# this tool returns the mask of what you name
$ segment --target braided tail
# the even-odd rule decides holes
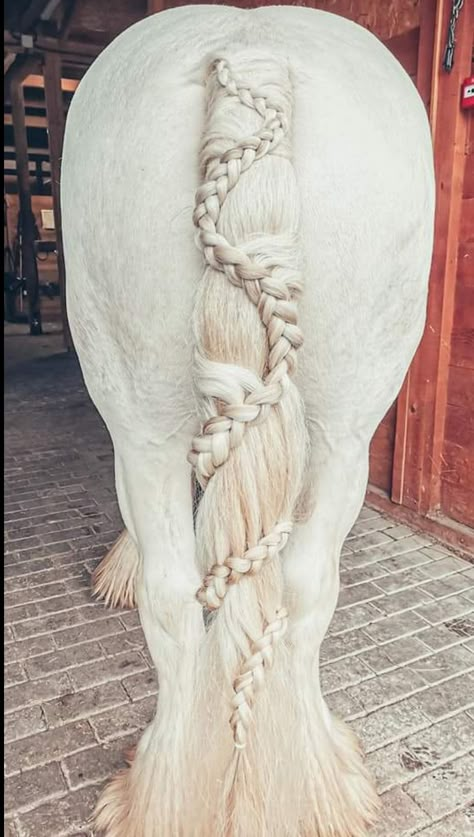
[[[215,833],[247,834],[264,832],[264,810],[259,811],[254,781],[250,800],[243,771],[252,772],[254,753],[249,743],[249,731],[256,722],[254,709],[288,622],[283,600],[280,553],[288,541],[303,480],[307,446],[302,400],[292,379],[303,340],[297,321],[297,302],[302,290],[298,237],[298,194],[291,158],[290,137],[292,90],[287,67],[277,59],[238,51],[230,57],[216,60],[209,72],[207,121],[201,151],[202,184],[197,191],[194,220],[206,267],[197,295],[194,314],[195,352],[194,380],[202,417],[201,433],[193,439],[189,457],[204,491],[196,522],[198,554],[203,571],[203,584],[196,596],[207,610],[220,610],[209,631],[209,640],[228,691],[230,728],[235,753],[225,781],[222,821]]]

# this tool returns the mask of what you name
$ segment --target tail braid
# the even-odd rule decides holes
[[[236,749],[245,749],[248,729],[251,723],[253,706],[257,692],[263,684],[265,671],[273,665],[274,651],[274,646],[287,630],[287,612],[285,608],[280,608],[276,613],[274,620],[267,625],[260,639],[253,644],[251,655],[244,662],[240,672],[234,682],[234,696],[232,702],[233,710],[230,720]]]
[[[215,414],[204,423],[200,434],[195,437],[188,457],[203,488],[229,457],[232,449],[240,445],[247,426],[259,424],[267,418],[272,407],[278,405],[289,386],[289,377],[296,369],[296,351],[304,341],[297,323],[296,299],[302,289],[302,281],[292,262],[279,252],[276,257],[257,255],[252,258],[251,247],[236,247],[219,231],[221,210],[230,191],[235,188],[243,174],[257,161],[274,152],[288,131],[288,121],[281,109],[273,105],[265,95],[235,81],[226,62],[220,59],[214,64],[215,77],[228,96],[237,97],[240,103],[258,113],[263,122],[261,130],[228,148],[224,139],[217,154],[215,141],[210,141],[214,150],[204,146],[205,182],[198,188],[193,219],[198,231],[196,240],[209,267],[225,276],[232,285],[243,289],[255,307],[266,331],[268,351],[263,378],[257,380],[246,390],[232,387],[217,396],[212,389],[212,362],[206,358],[206,373],[199,377],[201,394],[210,400]],[[232,713],[230,719],[236,757],[245,748],[256,694],[263,684],[266,670],[273,664],[274,648],[287,629],[287,611],[278,606],[273,615],[262,616],[264,628],[261,636],[256,640],[249,637],[249,652],[233,682]],[[232,554],[219,560],[209,569],[197,594],[198,601],[209,610],[218,609],[222,604],[230,586],[237,583],[246,575],[255,575],[285,547],[292,528],[292,522],[279,521],[256,542],[239,555]],[[200,374],[198,354],[196,370]]]
[[[261,538],[257,545],[246,550],[242,556],[230,556],[221,564],[216,564],[212,566],[205,578],[202,586],[197,593],[198,600],[209,610],[216,610],[221,606],[230,585],[238,583],[245,574],[253,575],[260,571],[267,562],[276,556],[285,546],[292,528],[292,523],[278,523],[269,534]]]
[[[240,404],[222,404],[218,413],[205,423],[200,434],[194,438],[189,459],[203,488],[215,472],[228,458],[232,449],[241,443],[246,424],[255,424],[265,419],[270,408],[279,402],[283,394],[287,376],[295,371],[296,363],[296,351],[303,343],[302,333],[297,324],[297,311],[294,298],[301,289],[301,281],[294,271],[288,277],[273,269],[276,265],[254,261],[242,250],[232,245],[216,230],[221,209],[229,191],[235,187],[243,173],[257,160],[273,152],[288,130],[287,123],[283,113],[269,103],[266,97],[236,84],[225,61],[217,61],[216,74],[219,82],[229,95],[237,96],[244,105],[257,111],[264,121],[263,127],[257,135],[246,138],[207,165],[207,181],[197,190],[194,222],[198,229],[197,241],[209,266],[223,273],[233,285],[243,288],[249,298],[256,307],[267,332],[269,346],[268,371],[261,385],[254,389]]]

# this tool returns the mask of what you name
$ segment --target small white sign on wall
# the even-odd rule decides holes
[[[54,211],[51,209],[42,209],[41,214],[42,228],[46,230],[54,230],[55,228],[54,215]]]

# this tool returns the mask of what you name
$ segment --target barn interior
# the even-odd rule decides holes
[[[116,36],[142,18],[194,0],[6,0],[4,14],[4,327],[6,360],[7,592],[7,760],[7,835],[84,836],[98,786],[116,770],[123,752],[149,720],[155,707],[156,682],[135,611],[110,613],[90,601],[90,574],[123,528],[114,498],[111,445],[83,388],[68,327],[65,294],[67,279],[62,251],[60,189],[62,144],[69,105],[89,66]],[[370,477],[365,506],[343,552],[341,600],[323,657],[323,682],[331,707],[351,721],[361,737],[384,799],[385,819],[374,837],[455,837],[472,834],[473,706],[469,686],[473,683],[474,433],[474,3],[457,0],[309,0],[300,4],[345,16],[376,34],[406,69],[425,104],[431,126],[437,182],[435,237],[425,333],[400,393],[375,433],[370,450]],[[274,4],[274,0],[235,0],[231,5],[247,8]]]

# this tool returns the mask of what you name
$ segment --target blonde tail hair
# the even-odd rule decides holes
[[[207,84],[207,119],[201,149],[202,183],[197,192],[194,217],[198,241],[207,265],[197,293],[194,315],[195,353],[194,380],[203,423],[201,433],[193,441],[190,460],[204,490],[196,520],[197,551],[205,580],[197,596],[207,610],[219,610],[209,629],[208,640],[217,671],[226,685],[234,753],[224,781],[220,825],[215,832],[237,835],[264,833],[264,813],[256,811],[259,805],[250,777],[249,747],[258,692],[269,688],[267,674],[287,625],[287,613],[282,605],[283,589],[279,555],[290,534],[302,485],[308,447],[302,400],[294,381],[298,349],[304,342],[297,321],[297,300],[302,290],[298,226],[299,220],[298,191],[291,159],[292,87],[287,66],[275,58],[242,50],[213,62]]]

